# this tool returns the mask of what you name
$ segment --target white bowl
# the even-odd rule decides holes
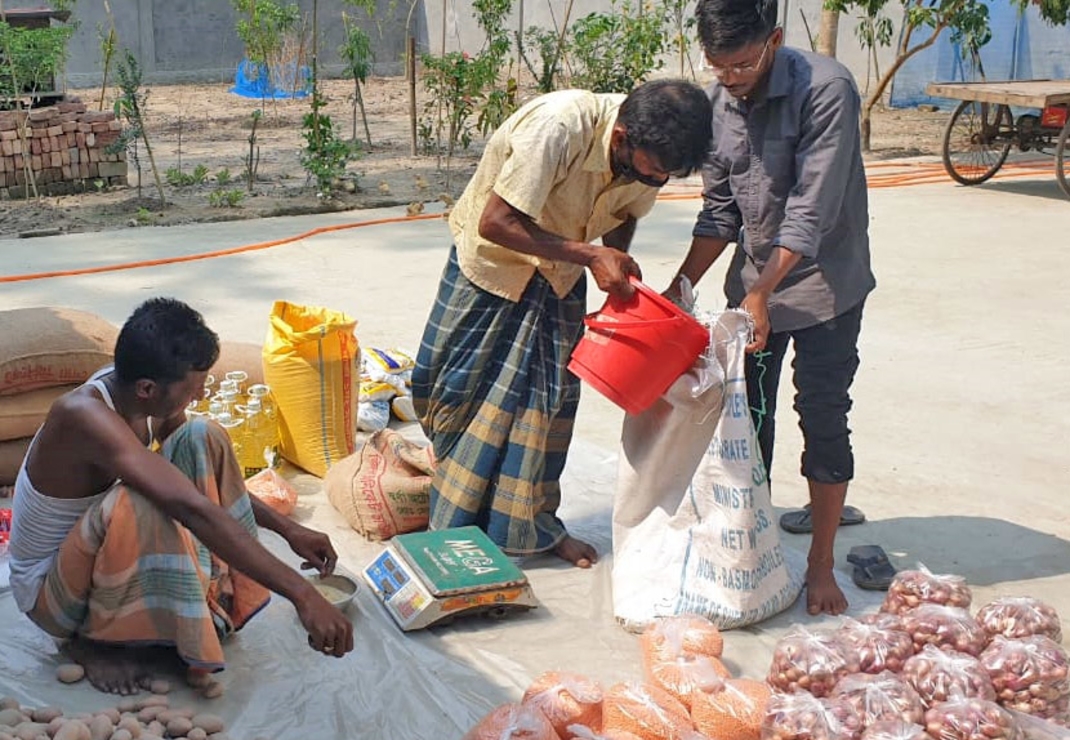
[[[317,574],[307,578],[327,600],[336,608],[345,609],[353,600],[359,589],[359,583],[351,577],[337,572],[328,576],[322,577]]]

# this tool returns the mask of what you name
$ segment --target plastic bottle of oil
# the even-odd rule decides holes
[[[216,420],[227,432],[236,456],[240,463],[243,457],[245,446],[245,419],[239,416],[235,416],[228,411],[223,411],[216,416]]]
[[[244,414],[245,430],[243,444],[243,454],[238,458],[243,470],[244,476],[248,478],[264,469],[267,465],[266,450],[268,441],[266,437],[268,424],[259,399],[252,397],[244,407]]]
[[[281,443],[277,406],[269,386],[265,384],[254,384],[247,389],[250,399],[259,399],[264,418],[264,445],[267,449],[266,455],[270,458],[269,465],[274,466],[278,458],[279,447]]]

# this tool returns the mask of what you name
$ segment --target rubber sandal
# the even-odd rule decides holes
[[[779,524],[782,529],[792,534],[805,534],[813,532],[811,504],[807,504],[803,509],[787,512],[780,517]],[[845,505],[841,514],[839,526],[850,526],[864,523],[866,518],[863,512],[857,508],[849,505]]]
[[[858,587],[867,590],[876,590],[883,591],[888,589],[897,571],[888,559],[884,550],[878,545],[860,545],[852,548],[847,557],[847,561],[855,566],[852,573],[852,579]]]

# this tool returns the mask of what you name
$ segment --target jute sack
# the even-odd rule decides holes
[[[432,447],[420,447],[392,429],[385,429],[372,435],[360,450],[332,466],[325,477],[325,488],[331,505],[341,513],[353,529],[372,540],[385,540],[397,534],[419,530],[427,526],[429,518],[429,492],[435,465]]]
[[[801,593],[804,565],[799,554],[781,546],[767,478],[750,415],[744,371],[744,352],[750,332],[746,314],[729,310],[712,321],[711,349],[647,411],[625,417],[613,522],[614,560],[612,578],[615,617],[628,629],[640,629],[659,617],[686,613],[705,617],[724,630],[760,622],[789,607]]]
[[[18,439],[0,442],[0,486],[13,485],[17,477],[19,469],[29,447],[32,437],[26,437]]]
[[[118,331],[116,327],[94,314],[71,309],[43,307],[0,311],[0,397],[45,388],[82,383],[96,370],[110,362]]]
[[[5,397],[0,402],[0,442],[34,435],[45,419],[54,401],[64,394],[77,387],[75,384],[45,388]]]
[[[248,378],[245,382],[246,389],[251,385],[265,383],[261,345],[247,342],[220,341],[220,357],[210,371],[217,381],[222,380],[226,372],[239,370],[248,373]]]

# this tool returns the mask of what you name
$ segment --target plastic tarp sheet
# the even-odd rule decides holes
[[[265,64],[256,64],[244,59],[237,68],[235,76],[235,83],[229,92],[248,98],[267,99],[286,99],[307,97],[310,93],[310,69],[293,63],[282,64],[270,69]]]
[[[988,3],[992,38],[979,52],[985,80],[1069,79],[1070,75],[1070,27],[1053,27],[1042,21],[1036,8],[1032,6],[1023,14],[1007,0]],[[891,103],[892,107],[909,107],[921,104],[933,104],[945,109],[953,108],[960,101],[927,97],[925,89],[930,82],[981,81],[980,71],[959,45],[952,43],[950,33],[945,31],[935,44],[910,58],[897,73],[892,86]],[[923,39],[927,30],[918,32]]]
[[[226,689],[222,699],[198,699],[172,675],[171,707],[191,706],[223,717],[231,739],[286,738],[405,740],[457,740],[495,705],[519,699],[530,681],[546,670],[575,670],[607,683],[642,678],[638,639],[614,623],[611,594],[611,509],[617,469],[617,455],[577,439],[573,445],[563,481],[564,501],[561,513],[575,535],[593,543],[604,556],[591,571],[581,571],[548,556],[523,563],[541,607],[497,621],[478,617],[418,632],[402,633],[365,586],[348,610],[355,624],[355,651],[339,660],[310,651],[292,605],[279,596],[225,647],[229,667],[217,677]],[[118,699],[98,692],[85,682],[68,687],[55,681],[55,669],[63,660],[54,641],[18,612],[8,590],[0,593],[0,696],[14,696],[25,706],[61,706],[68,714],[114,707]],[[339,552],[340,568],[355,574],[383,549],[354,533],[330,506],[317,478],[302,474],[292,479],[300,494],[295,519],[328,533]],[[793,623],[821,623],[805,614],[803,598],[791,609],[766,623],[725,634],[725,663],[738,675],[765,678],[775,641]],[[884,594],[860,591],[846,579],[841,580],[854,614],[876,610]],[[298,562],[280,538],[266,531],[262,540],[285,561],[297,568]]]

